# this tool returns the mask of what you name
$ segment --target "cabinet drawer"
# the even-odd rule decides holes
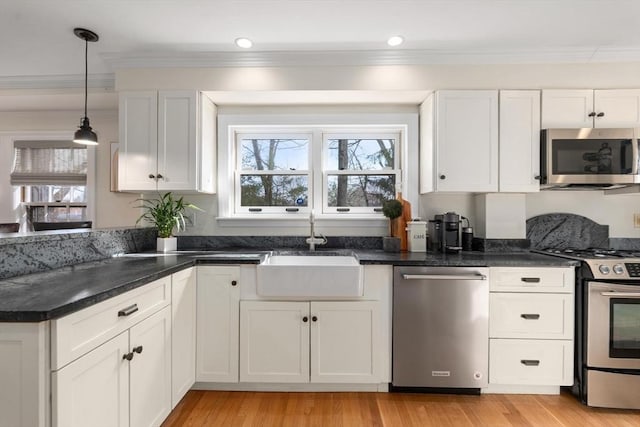
[[[537,294],[515,293],[491,293],[490,300],[489,334],[491,338],[532,338],[555,339],[572,339],[574,322],[573,295],[569,294]]]
[[[51,322],[52,370],[58,369],[122,332],[170,303],[171,287],[171,275],[161,279],[55,320]]]
[[[501,267],[490,269],[490,291],[531,292],[573,293],[574,285],[574,270],[572,267],[566,268],[546,268]]]
[[[517,385],[573,385],[573,342],[569,340],[546,340],[490,339],[490,345],[489,380],[490,384]]]

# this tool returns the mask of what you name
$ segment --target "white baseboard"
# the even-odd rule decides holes
[[[280,392],[284,391],[293,392],[388,392],[389,383],[371,384],[345,384],[297,383],[293,384],[289,383],[224,383],[196,382],[192,388],[194,390],[240,391],[276,391]]]
[[[510,385],[491,384],[486,388],[481,389],[481,394],[541,394],[556,395],[560,393],[560,387],[558,386],[523,385]]]

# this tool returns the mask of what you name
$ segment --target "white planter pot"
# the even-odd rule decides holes
[[[168,238],[157,238],[157,251],[159,252],[163,252],[176,251],[177,249],[177,238],[175,237],[170,237]]]

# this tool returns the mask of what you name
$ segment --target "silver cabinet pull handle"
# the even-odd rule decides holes
[[[485,280],[488,278],[484,275],[480,274],[458,275],[440,275],[432,274],[434,275],[426,274],[423,275],[419,274],[415,275],[409,274],[402,274],[403,279],[408,280],[423,280],[427,279],[442,280]]]
[[[137,304],[134,304],[130,306],[118,311],[118,317],[125,317],[130,315],[138,311],[139,310]]]
[[[524,313],[520,315],[521,318],[529,320],[536,320],[540,318],[540,314],[524,314]]]
[[[520,361],[523,365],[528,366],[539,366],[540,362],[539,360],[522,360]]]

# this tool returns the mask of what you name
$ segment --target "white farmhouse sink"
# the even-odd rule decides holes
[[[356,259],[352,256],[316,255],[273,255],[267,257],[262,263],[257,266],[257,293],[262,296],[312,298],[334,298],[363,296],[362,267]]]

